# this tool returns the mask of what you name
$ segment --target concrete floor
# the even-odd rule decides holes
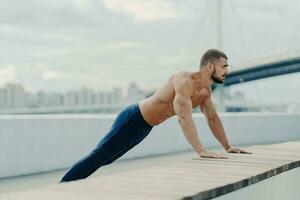
[[[9,200],[40,199],[58,200],[71,199],[99,199],[99,197],[106,199],[147,199],[151,200],[156,199],[208,199],[220,196],[260,182],[264,180],[268,180],[272,177],[295,168],[299,167],[300,151],[300,142],[292,141],[269,145],[256,145],[245,148],[254,153],[252,154],[226,154],[229,159],[219,159],[201,158],[193,152],[184,152],[179,154],[165,155],[129,161],[117,162],[113,165],[106,166],[110,170],[106,172],[104,168],[89,178],[84,180],[71,182],[66,184],[52,184],[47,187],[7,194],[0,194],[0,198]],[[216,152],[222,152],[225,154],[224,150],[213,150]],[[297,186],[296,188],[297,197],[299,194]],[[289,178],[286,183],[290,183]],[[298,183],[296,181],[292,186]]]
[[[120,172],[127,171],[155,166],[163,165],[167,163],[180,161],[188,157],[193,156],[197,156],[194,151],[189,151],[185,152],[181,152],[172,154],[167,154],[134,159],[119,160],[109,165],[103,167],[98,170],[87,179],[96,178],[94,177],[109,175]],[[49,185],[56,184],[66,172],[69,169],[60,170],[42,173],[16,177],[0,179],[0,193],[9,193],[24,190],[33,189]],[[221,149],[213,149],[220,152],[223,150]]]

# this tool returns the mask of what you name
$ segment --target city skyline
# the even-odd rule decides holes
[[[17,108],[22,108],[29,107],[27,108],[62,106],[73,106],[96,105],[109,105],[126,104],[135,102],[145,98],[150,95],[154,91],[145,91],[139,88],[139,86],[133,81],[128,87],[126,94],[121,87],[117,87],[110,91],[106,90],[106,91],[101,90],[95,91],[86,87],[82,87],[75,90],[69,90],[64,93],[54,92],[46,92],[40,91],[36,93],[31,93],[27,91],[21,84],[14,84],[10,83],[5,85],[5,87],[0,88],[0,108],[4,109]]]

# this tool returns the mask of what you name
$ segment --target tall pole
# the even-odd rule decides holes
[[[222,8],[223,10],[222,0],[216,0],[216,8],[217,6],[216,12],[217,10],[216,17],[216,24],[217,48],[221,50],[221,51],[223,50],[222,31]],[[215,92],[218,100],[217,107],[218,111],[221,112],[225,112],[226,110],[224,103],[226,96],[225,98],[226,93],[225,89],[223,85],[220,85],[216,87]]]
[[[222,4],[222,0],[216,0],[217,6],[216,21],[217,19],[216,26],[217,30],[216,28],[217,32],[217,48],[221,50],[223,49],[222,34],[222,6],[223,8]]]

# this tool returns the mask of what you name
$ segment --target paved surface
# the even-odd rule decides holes
[[[214,159],[196,158],[190,157],[183,161],[165,164],[158,167],[153,167],[118,173],[111,175],[67,183],[53,185],[37,189],[7,194],[0,195],[1,200],[7,199],[16,200],[37,200],[41,199],[46,200],[85,199],[90,200],[94,199],[119,200],[149,199],[153,200],[160,199],[164,200],[179,199],[210,199],[258,182],[267,178],[300,166],[300,141],[295,141],[277,144],[252,146],[245,149],[253,152],[253,154],[228,154],[229,159]]]

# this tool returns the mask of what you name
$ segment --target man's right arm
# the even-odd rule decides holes
[[[191,99],[192,89],[192,83],[187,79],[182,79],[177,81],[175,81],[174,85],[175,95],[173,104],[175,113],[178,117],[178,121],[186,138],[193,148],[201,157],[218,158],[226,158],[222,156],[215,153],[207,152],[204,148],[199,139],[194,121],[192,117],[192,103]]]

